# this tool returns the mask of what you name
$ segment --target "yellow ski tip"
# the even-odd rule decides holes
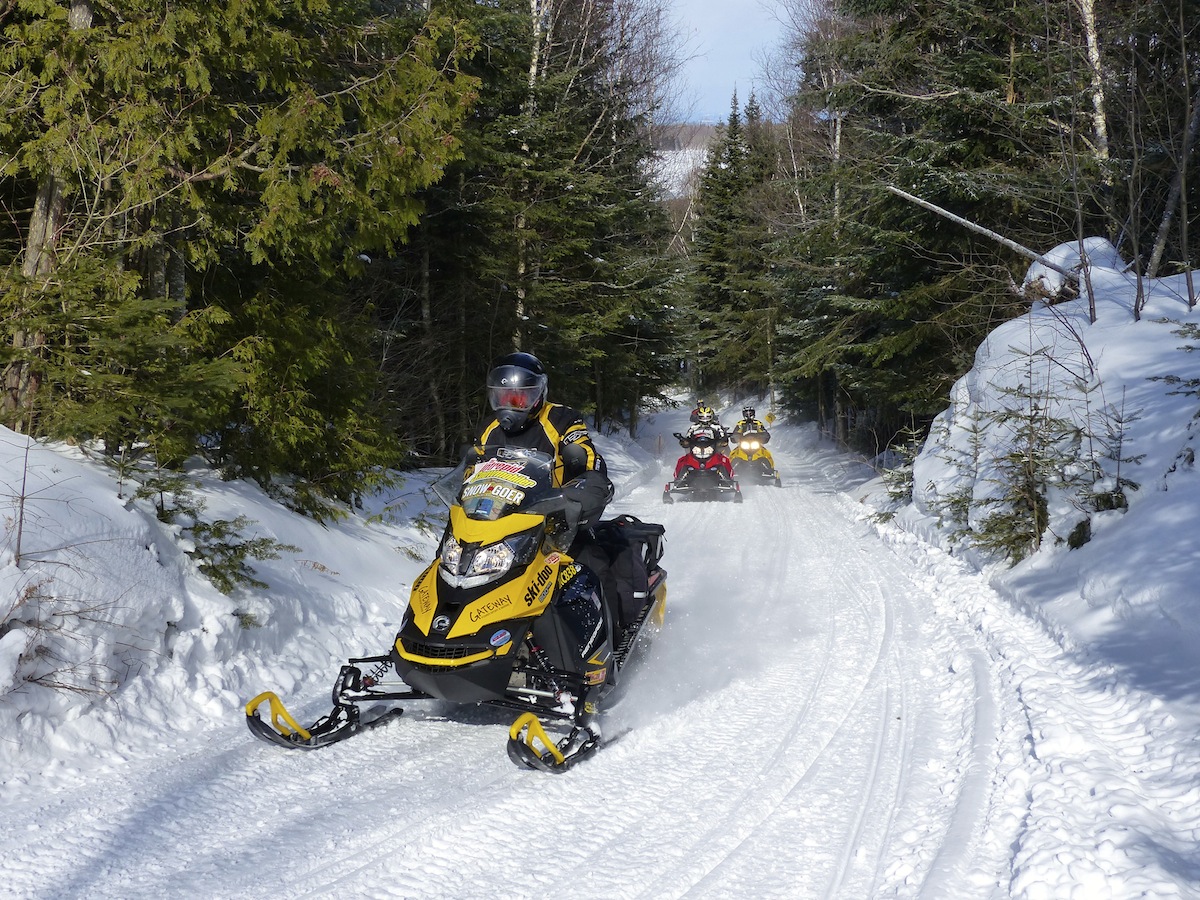
[[[270,725],[276,731],[285,737],[295,734],[307,741],[311,739],[310,732],[298,724],[288,711],[278,696],[273,692],[265,690],[246,704],[246,716],[251,717],[257,716],[257,710],[265,702],[269,704]]]
[[[510,729],[510,740],[524,744],[533,754],[542,759],[546,755],[535,746],[535,741],[540,743],[554,759],[556,764],[561,766],[564,762],[565,758],[563,754],[549,737],[537,716],[531,712],[526,712],[516,719]],[[522,738],[522,731],[526,732]]]

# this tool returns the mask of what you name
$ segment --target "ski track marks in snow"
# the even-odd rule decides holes
[[[1110,668],[1060,645],[1041,620],[994,593],[975,572],[898,529],[885,527],[882,536],[898,555],[912,562],[915,576],[937,600],[935,608],[944,619],[955,619],[978,636],[986,661],[977,649],[971,658],[979,679],[993,682],[991,696],[1000,702],[993,729],[977,729],[978,752],[991,754],[991,782],[973,773],[962,794],[991,794],[981,843],[994,851],[1010,847],[1009,878],[997,895],[1042,900],[1086,900],[1140,898],[1200,899],[1200,787],[1192,778],[1200,763],[1200,750],[1190,729],[1179,729],[1158,698],[1123,686]],[[965,882],[935,875],[925,887],[927,896],[956,896],[948,886]],[[968,884],[988,881],[986,874],[961,872]],[[942,852],[961,842],[952,837]],[[960,811],[975,803],[961,802]]]
[[[896,557],[853,515],[823,473],[780,449],[786,487],[748,486],[744,504],[660,503],[658,478],[613,507],[667,525],[668,615],[620,701],[605,714],[604,728],[615,739],[595,759],[560,777],[513,768],[502,750],[511,716],[501,711],[412,705],[399,721],[318,753],[281,752],[252,741],[241,724],[163,748],[162,758],[117,767],[109,780],[16,806],[0,855],[0,874],[20,897],[316,896],[483,897],[529,898],[585,892],[601,898],[726,897],[752,883],[761,897],[860,897],[916,895],[935,858],[945,858],[946,830],[974,753],[970,738],[977,685],[968,666],[956,674],[943,663],[958,638],[932,627]],[[324,712],[324,697],[289,698],[303,719]],[[970,861],[967,846],[950,854]]]

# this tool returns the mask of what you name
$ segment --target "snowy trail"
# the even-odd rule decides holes
[[[400,721],[319,753],[287,753],[252,740],[243,725],[240,704],[261,689],[277,689],[302,721],[328,710],[328,687],[342,659],[388,647],[407,591],[437,537],[426,525],[428,470],[337,526],[297,518],[248,482],[226,482],[202,464],[192,470],[214,518],[248,514],[272,537],[304,549],[263,566],[270,589],[221,596],[187,555],[178,534],[126,499],[110,471],[71,446],[40,446],[0,428],[0,486],[32,502],[33,518],[0,520],[0,570],[6,595],[37,598],[33,619],[0,626],[0,882],[3,899],[256,897],[544,898],[921,898],[925,900],[1200,900],[1200,706],[1195,521],[1200,502],[1195,392],[1176,389],[1200,372],[1181,352],[1197,316],[1184,275],[1134,280],[1113,247],[1090,238],[1056,247],[1047,258],[1072,267],[1089,254],[1089,298],[1032,310],[1000,327],[982,344],[914,465],[915,503],[901,505],[891,525],[867,525],[866,508],[892,506],[879,483],[862,484],[855,462],[822,442],[810,422],[771,423],[784,489],[748,487],[744,505],[661,504],[664,469],[638,484],[649,453],[622,433],[596,436],[623,491],[612,510],[666,523],[669,596],[666,627],[640,659],[624,699],[604,712],[605,749],[561,778],[517,770],[503,752],[511,713],[412,705]],[[1141,485],[1124,510],[1098,511],[1086,545],[1068,549],[1080,504],[1061,502],[1041,550],[1012,569],[956,538],[938,511],[968,483],[977,502],[996,498],[984,457],[1008,452],[1004,422],[980,430],[1044,355],[1070,421],[1091,430],[1094,397],[1119,398],[1123,471]],[[43,636],[42,586],[58,601],[87,600],[77,634]],[[688,407],[646,415],[641,438],[669,453]],[[1057,354],[1078,346],[1104,389],[1071,402],[1076,369]],[[35,686],[61,661],[79,695]],[[100,703],[110,672],[121,688]]]
[[[398,722],[319,753],[283,753],[253,741],[240,723],[163,747],[159,757],[130,761],[105,780],[9,806],[0,878],[21,897],[315,896],[534,897],[586,893],[599,897],[728,897],[750,882],[762,897],[930,896],[969,883],[975,896],[1000,895],[1011,860],[980,839],[992,811],[999,760],[1021,760],[1022,731],[998,720],[1021,715],[1013,693],[1002,695],[973,632],[936,611],[936,587],[879,540],[801,447],[783,441],[777,452],[786,487],[747,486],[745,504],[661,503],[658,479],[635,490],[611,508],[667,525],[668,617],[625,695],[604,717],[610,744],[589,763],[559,778],[516,770],[502,751],[510,715],[496,710],[414,707]],[[325,697],[293,699],[302,718],[324,712]]]

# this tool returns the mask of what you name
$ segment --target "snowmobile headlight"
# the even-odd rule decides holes
[[[479,547],[464,554],[463,548],[452,536],[448,536],[443,551],[441,568],[443,579],[457,588],[469,588],[484,584],[509,571],[515,564],[528,562],[536,548],[536,540],[530,535],[519,535],[496,543]]]
[[[713,448],[710,446],[698,446],[693,449],[693,455],[698,459],[705,459],[713,455]]]
[[[484,546],[477,549],[472,558],[467,570],[464,574],[468,576],[492,576],[501,574],[511,568],[515,559],[515,554],[512,547],[506,542],[500,542],[495,544]]]
[[[441,557],[443,570],[452,574],[457,574],[459,569],[462,553],[462,547],[452,535],[447,535],[443,544]]]
[[[760,447],[760,443],[754,439],[750,441],[744,441],[743,443],[746,448],[750,450],[756,450]]]
[[[528,532],[523,534],[514,535],[506,539],[504,543],[510,547],[514,555],[514,565],[525,565],[532,561],[539,546],[540,534]]]

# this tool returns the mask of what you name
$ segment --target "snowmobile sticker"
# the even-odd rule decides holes
[[[498,648],[512,641],[512,635],[507,629],[501,629],[493,634],[489,642],[492,647]]]
[[[436,604],[435,600],[430,590],[430,582],[429,575],[433,566],[426,569],[415,585],[411,594],[410,603],[416,615],[423,619],[432,613]]]
[[[587,664],[595,666],[606,666],[608,661],[611,657],[611,655],[605,651],[603,647],[595,654],[587,660]]]
[[[554,570],[551,565],[546,565],[538,574],[527,590],[524,599],[527,605],[531,607],[542,602],[553,586],[553,574]]]
[[[471,608],[469,615],[470,621],[474,623],[494,613],[511,605],[512,603],[511,597],[505,596],[488,599]]]
[[[583,647],[581,652],[581,656],[586,657],[591,651],[595,645],[595,643],[600,634],[603,623],[603,617],[598,617],[594,628]]]
[[[524,488],[530,488],[536,486],[536,481],[523,473],[525,466],[519,463],[511,463],[498,460],[489,460],[477,466],[470,481],[476,481],[485,477],[489,480],[495,480],[506,481]]]
[[[581,568],[578,564],[572,563],[561,570],[559,576],[558,581],[559,587],[564,586],[573,578],[580,573]]]
[[[518,505],[523,501],[526,495],[525,491],[505,485],[492,482],[489,475],[489,482],[478,484],[472,483],[463,489],[462,495],[464,500],[485,495],[489,495],[511,504]]]

